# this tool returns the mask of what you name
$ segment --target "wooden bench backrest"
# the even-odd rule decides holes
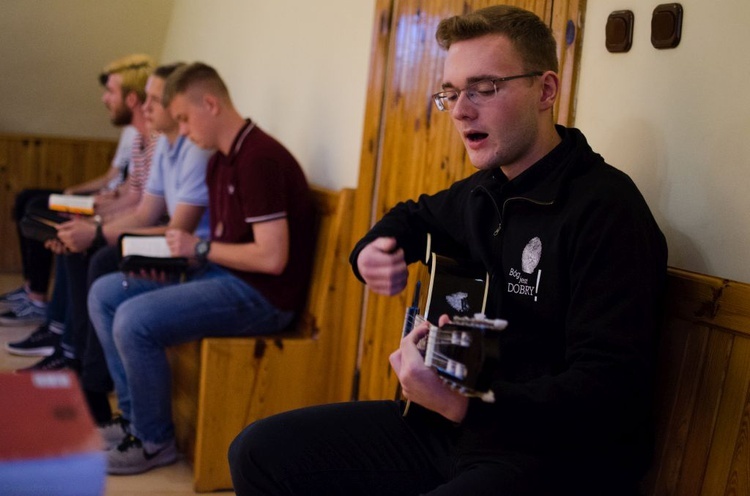
[[[665,323],[662,330],[656,403],[657,440],[654,463],[650,473],[644,482],[643,491],[647,496],[680,495],[713,496],[750,494],[750,285],[678,270],[670,270]]]
[[[344,189],[339,192],[333,192],[314,185],[311,189],[316,212],[317,236],[311,276],[311,281],[307,301],[300,325],[300,331],[304,333],[311,332],[311,336],[316,336],[320,330],[320,326],[325,320],[330,302],[330,296],[337,267],[340,240],[351,210],[353,199],[353,191],[349,189]],[[312,322],[305,323],[304,319],[311,318]]]
[[[261,418],[293,408],[316,404],[343,401],[349,398],[357,344],[356,327],[344,325],[342,309],[351,285],[356,283],[347,262],[351,224],[351,205],[353,201],[353,190],[347,189],[335,192],[315,187],[313,192],[318,228],[311,282],[304,312],[294,327],[288,331],[267,336],[241,337],[214,337],[186,343],[168,349],[173,375],[173,415],[178,446],[194,464],[194,487],[198,492],[231,488],[231,482],[226,456],[229,443],[243,427]]]

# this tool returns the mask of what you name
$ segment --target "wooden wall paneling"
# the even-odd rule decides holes
[[[20,272],[20,257],[15,224],[10,217],[16,196],[20,191],[30,188],[61,188],[86,181],[102,174],[109,168],[116,149],[116,141],[38,136],[14,135],[0,135],[0,186],[2,190],[0,206],[3,210],[0,220],[0,272]]]
[[[685,441],[690,431],[697,394],[697,378],[702,371],[708,332],[703,332],[692,336],[687,333],[679,332],[680,326],[675,329],[665,332],[661,347],[660,363],[676,364],[659,371],[660,383],[656,389],[663,393],[656,397],[657,410],[673,412],[671,417],[657,417],[657,429],[658,435],[656,452],[658,457],[669,461],[651,474],[649,485],[655,487],[655,494],[672,494],[680,479],[684,454]],[[667,322],[667,326],[673,326],[671,322]]]
[[[750,494],[750,460],[748,456],[748,429],[750,404],[750,285],[670,268],[665,323],[662,329],[655,408],[657,434],[654,466],[643,483],[644,495],[706,496]]]
[[[7,267],[11,266],[12,262],[18,258],[18,243],[11,214],[14,203],[14,197],[11,184],[9,159],[10,151],[10,144],[8,140],[0,138],[0,251],[0,271]]]
[[[721,400],[716,416],[716,425],[711,445],[711,449],[703,485],[705,494],[716,494],[719,488],[725,488],[720,494],[732,495],[739,494],[748,494],[747,479],[748,472],[747,455],[736,457],[742,449],[747,450],[748,403],[748,386],[750,382],[750,339],[738,337],[734,339],[732,350],[726,369],[726,379],[721,392]],[[744,467],[735,465],[735,456],[739,461],[746,460]],[[738,484],[742,480],[745,490],[738,490]]]
[[[445,54],[434,41],[435,30],[441,18],[497,3],[492,1],[444,1],[396,0],[391,3],[389,42],[385,43],[384,11],[380,10],[376,28],[379,35],[374,38],[373,63],[371,67],[370,98],[381,103],[376,126],[374,109],[368,109],[362,161],[357,197],[355,242],[369,226],[397,203],[424,193],[433,193],[474,172],[460,138],[454,130],[449,116],[437,112],[430,96],[439,89]],[[414,286],[423,273],[418,267],[411,267],[407,290],[394,297],[383,297],[368,293],[364,301],[360,353],[360,399],[373,399],[394,396],[396,381],[389,370],[387,357],[398,345],[404,310],[411,300]],[[534,11],[553,26],[553,2],[528,0],[507,2]],[[554,2],[555,7],[573,16],[565,7],[568,2]],[[573,64],[577,52],[569,50],[571,56],[562,63]],[[378,2],[378,9],[385,9],[390,2]],[[376,128],[378,132],[377,146],[372,146]],[[573,10],[580,4],[575,1]]]
[[[680,472],[675,487],[679,494],[689,494],[702,486],[705,476],[710,447],[714,442],[719,406],[723,396],[727,368],[731,355],[733,340],[731,333],[713,331],[696,325],[695,330],[702,337],[707,336],[703,353],[698,362],[685,361],[683,370],[687,372],[680,380],[687,385],[694,380],[696,385],[693,402],[690,406],[691,421],[685,435],[678,445],[685,447]],[[699,375],[695,380],[689,371],[690,367],[698,367]]]
[[[34,140],[26,137],[6,137],[0,136],[0,140],[3,144],[4,151],[2,159],[4,172],[2,205],[4,209],[2,215],[3,219],[0,223],[0,241],[2,245],[0,252],[0,271],[7,272],[20,270],[20,256],[19,245],[15,222],[11,219],[11,214],[17,193],[29,184],[39,183],[37,161],[37,145]]]

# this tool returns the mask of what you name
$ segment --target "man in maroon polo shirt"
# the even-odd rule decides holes
[[[225,85],[214,69],[199,62],[180,68],[167,80],[163,100],[180,126],[180,132],[203,148],[217,150],[210,160],[207,173],[211,237],[203,240],[183,230],[169,229],[165,235],[173,256],[190,258],[193,266],[183,284],[167,283],[120,273],[101,277],[90,289],[89,304],[90,316],[105,352],[123,416],[130,424],[119,445],[108,451],[108,472],[115,474],[133,474],[175,462],[174,428],[171,417],[170,371],[165,354],[165,347],[207,336],[242,336],[280,331],[288,325],[303,305],[312,263],[313,231],[312,206],[307,182],[295,158],[277,141],[259,128],[253,121],[244,119],[234,108]]]

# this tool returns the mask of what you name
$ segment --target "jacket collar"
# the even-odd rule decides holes
[[[497,192],[502,188],[504,197],[522,197],[542,203],[551,203],[562,194],[562,186],[568,182],[569,178],[579,174],[591,167],[593,163],[582,158],[590,155],[590,148],[583,134],[577,129],[557,125],[556,128],[562,139],[560,143],[545,156],[517,177],[509,182],[500,169],[495,169],[488,174],[480,181],[479,185],[490,191]]]

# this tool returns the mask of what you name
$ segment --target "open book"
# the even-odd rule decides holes
[[[164,236],[150,236],[124,235],[121,240],[121,252],[123,256],[135,255],[164,258],[171,257],[170,251]]]
[[[177,274],[186,271],[188,264],[187,258],[172,256],[164,236],[150,235],[122,234],[119,239],[120,254],[121,256],[120,269],[125,272],[133,272],[138,273],[143,270],[149,271],[154,270]]]
[[[72,213],[87,215],[94,215],[94,195],[75,195],[51,194],[49,197],[49,203],[48,205],[50,210]]]

